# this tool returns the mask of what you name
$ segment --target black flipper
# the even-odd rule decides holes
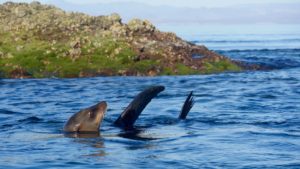
[[[192,90],[186,99],[181,111],[180,116],[179,114],[179,119],[186,119],[186,117],[193,106],[194,104],[193,92]]]
[[[153,86],[146,89],[137,95],[134,99],[122,113],[119,117],[114,123],[116,126],[127,129],[131,129],[141,113],[150,101],[155,97],[166,88],[163,86]]]

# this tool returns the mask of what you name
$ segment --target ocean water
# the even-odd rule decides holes
[[[226,73],[209,75],[193,76],[132,77],[104,77],[73,79],[0,79],[0,168],[157,168],[292,168],[300,168],[300,34],[297,26],[265,27],[254,29],[245,26],[214,29],[200,26],[184,26],[162,25],[160,29],[177,32],[182,38],[198,44],[205,44],[211,49],[235,59],[271,66],[274,70],[266,71],[253,71],[238,73]],[[71,138],[64,135],[62,131],[63,125],[70,116],[81,109],[88,107],[102,100],[108,101],[108,109],[98,137],[90,138]],[[132,133],[125,132],[113,126],[113,122],[133,98],[137,94],[149,85],[163,85],[167,88],[148,105],[136,123],[136,131]],[[189,91],[194,91],[195,97],[195,104],[186,120],[176,120],[182,105]]]

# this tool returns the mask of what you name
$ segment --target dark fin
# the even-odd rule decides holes
[[[192,90],[186,99],[181,111],[180,116],[179,114],[179,119],[186,119],[187,116],[189,112],[193,106],[194,104],[193,92]]]
[[[141,113],[150,101],[155,97],[166,88],[163,86],[153,86],[146,89],[137,95],[134,99],[122,113],[119,117],[114,123],[116,126],[127,129],[132,129],[135,122],[138,118]]]

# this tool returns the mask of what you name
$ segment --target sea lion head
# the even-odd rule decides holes
[[[107,108],[107,103],[104,101],[101,102],[93,106],[82,110],[76,113],[69,119],[65,125],[63,130],[66,132],[99,132],[99,128],[102,121]]]

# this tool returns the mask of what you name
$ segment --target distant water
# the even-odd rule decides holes
[[[176,31],[183,38],[198,44],[205,44],[211,49],[236,59],[272,66],[277,69],[270,71],[263,71],[195,76],[149,77],[106,77],[75,79],[34,79],[18,80],[0,79],[0,168],[162,168],[296,168],[300,168],[300,34],[296,28],[291,26],[283,27],[279,29],[253,30],[249,28],[240,33],[233,28],[220,31],[194,26],[187,29],[167,25],[161,29]],[[101,136],[96,138],[69,138],[64,136],[61,130],[64,123],[73,113],[92,105],[102,100],[107,100],[109,108],[101,128]],[[153,100],[144,111],[137,122],[138,134],[126,133],[112,125],[113,122],[136,94],[149,85],[166,85],[166,90]],[[177,117],[186,96],[190,90],[194,90],[196,104],[185,121],[178,121]],[[204,31],[205,35],[197,34]]]

